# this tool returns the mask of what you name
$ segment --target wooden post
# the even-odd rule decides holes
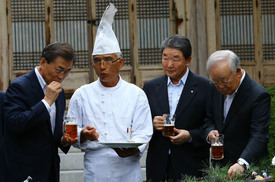
[[[5,92],[9,85],[10,75],[10,63],[9,59],[12,52],[11,25],[11,5],[9,0],[0,0],[0,5],[1,3],[0,10],[0,90]]]
[[[261,0],[253,0],[253,29],[254,35],[253,33],[254,43],[254,52],[256,65],[255,66],[255,72],[256,74],[254,79],[261,84],[264,84],[263,65],[263,48],[262,33],[261,8]]]
[[[53,0],[45,0],[45,20],[46,36],[46,45],[47,45],[55,41],[54,26],[54,21],[53,4]]]
[[[196,9],[197,15],[196,19],[197,29],[197,38],[198,44],[197,42],[198,49],[196,50],[197,52],[198,57],[197,61],[198,67],[198,72],[196,72],[202,76],[203,76],[207,77],[206,68],[206,62],[208,57],[207,52],[207,43],[206,24],[206,20],[205,15],[206,17],[205,10],[205,5],[204,0],[196,0]]]
[[[219,0],[215,0],[214,4],[215,8],[215,13],[216,17],[215,15],[216,35],[216,50],[220,50],[221,48],[221,35],[220,20],[220,5]]]
[[[174,4],[176,12],[176,14],[172,16],[175,16],[176,18],[176,26],[177,28],[176,32],[181,35],[186,36],[187,36],[187,24],[188,18],[185,16],[187,16],[186,9],[186,1],[184,0],[174,0]],[[169,26],[173,26],[172,24]]]
[[[93,82],[95,79],[95,75],[94,70],[92,64],[92,55],[93,47],[95,39],[96,33],[96,24],[95,26],[96,18],[96,8],[95,0],[87,0],[87,20],[88,44],[88,52],[89,70],[89,82]]]
[[[206,23],[207,41],[208,52],[207,55],[208,57],[215,51],[217,50],[216,37],[216,23],[215,4],[215,0],[205,0],[206,12]]]
[[[135,84],[140,84],[140,85],[136,85],[141,87],[141,81],[139,70],[138,48],[138,36],[137,17],[137,7],[136,0],[128,0],[129,21],[129,26],[130,44],[130,63],[132,68],[131,73],[131,82]]]

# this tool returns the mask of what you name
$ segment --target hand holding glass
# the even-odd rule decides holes
[[[213,136],[209,137],[211,138],[211,158],[215,160],[219,160],[224,158],[224,152],[223,148],[224,140],[224,135],[220,134],[219,136]]]
[[[168,137],[170,136],[174,136],[174,132],[175,120],[175,115],[171,118],[170,119],[170,114],[163,114],[164,123],[163,134],[163,135]]]
[[[75,117],[65,117],[65,119],[63,123],[63,133],[65,133],[72,139],[76,139],[78,137],[77,134],[77,122]]]

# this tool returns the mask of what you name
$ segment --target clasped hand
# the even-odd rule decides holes
[[[190,135],[189,131],[182,129],[180,129],[174,128],[174,132],[178,134],[174,136],[169,136],[170,139],[172,143],[176,145],[180,145],[185,143],[189,141],[191,139],[191,135]],[[155,130],[162,131],[164,128],[164,120],[162,116],[155,116],[153,122],[153,126]]]
[[[99,138],[99,134],[96,130],[95,128],[90,125],[89,125],[81,131],[80,138],[80,143],[82,143],[86,141],[87,140],[94,141],[98,139]]]

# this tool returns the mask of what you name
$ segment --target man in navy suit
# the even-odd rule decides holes
[[[206,115],[205,103],[206,104],[207,91],[210,85],[208,80],[191,72],[188,67],[191,61],[191,45],[189,41],[186,37],[179,35],[173,35],[164,40],[161,46],[162,60],[162,64],[165,75],[159,77],[145,83],[144,90],[148,98],[153,119],[154,132],[151,140],[149,144],[148,152],[146,162],[146,171],[147,179],[153,182],[157,182],[165,180],[170,180],[177,181],[182,179],[183,175],[194,176],[202,176],[201,170],[204,166],[204,162],[207,158],[209,153],[209,149],[202,134],[202,129],[203,121]],[[175,136],[166,137],[161,134],[164,126],[163,114],[170,114],[176,116],[175,125]]]
[[[205,138],[209,139],[220,134],[224,134],[224,159],[220,161],[221,164],[225,164],[229,162],[233,165],[228,169],[228,175],[231,177],[242,174],[245,169],[248,169],[251,162],[256,161],[261,157],[267,155],[267,145],[269,138],[270,112],[270,96],[267,90],[263,86],[251,79],[245,71],[240,66],[240,60],[234,52],[227,50],[221,50],[213,53],[209,58],[207,62],[207,70],[213,81],[213,85],[209,97],[209,102],[205,127]]]
[[[1,91],[0,92],[0,160],[3,164],[4,159],[3,146],[4,130],[4,109],[3,111],[4,103],[4,97],[5,93]],[[0,164],[0,181],[5,181],[4,179],[4,175],[1,174],[4,174],[4,166]]]
[[[62,126],[63,118],[65,107],[65,96],[61,83],[70,73],[75,57],[74,51],[69,44],[61,42],[56,42],[46,46],[43,50],[39,66],[38,66],[30,72],[15,79],[6,91],[5,103],[5,129],[4,144],[6,164],[6,181],[13,182],[23,181],[30,175],[34,181],[47,182],[55,182],[59,181],[59,167],[60,159],[58,153],[58,147],[65,153],[69,151],[69,146],[78,140],[69,138],[65,134],[63,137]]]
[[[3,120],[4,116],[3,118],[4,112],[3,108],[4,106],[4,99],[5,93],[1,91],[0,92],[0,147],[1,149],[1,145],[4,134],[4,122]]]

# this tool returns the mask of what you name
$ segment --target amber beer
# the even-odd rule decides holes
[[[219,136],[211,137],[211,158],[215,160],[219,160],[224,158],[224,146],[223,148],[224,140],[224,135],[220,134]]]
[[[211,158],[217,160],[223,159],[224,157],[223,144],[221,143],[215,143],[211,145]]]
[[[174,134],[174,124],[164,124],[163,133],[164,136],[173,136]]]
[[[69,136],[69,137],[73,139],[77,138],[77,123],[75,122],[68,122],[70,123],[66,123],[66,132]]]

